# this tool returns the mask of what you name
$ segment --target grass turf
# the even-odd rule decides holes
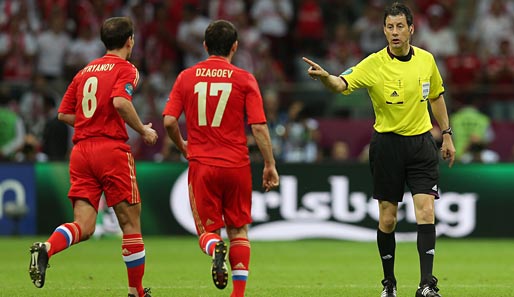
[[[331,296],[376,297],[380,295],[382,271],[375,242],[368,243],[328,240],[304,240],[285,242],[252,242],[251,268],[246,296],[253,297],[269,296],[286,297],[313,296],[320,297]],[[33,286],[28,275],[29,247],[34,241],[42,241],[42,237],[0,237],[1,256],[0,265],[0,296],[77,296],[127,296],[125,266],[121,258],[120,239],[112,238],[88,241],[72,247],[52,257],[44,288],[38,289]],[[439,279],[440,294],[445,297],[514,297],[514,240],[504,240],[438,239],[434,272]],[[172,296],[203,297],[230,296],[231,284],[223,291],[215,288],[210,277],[210,259],[201,253],[195,237],[145,237],[146,257],[146,267],[144,285],[152,288],[152,296]],[[414,296],[419,279],[418,257],[415,243],[397,243],[396,275],[398,280],[398,296]]]

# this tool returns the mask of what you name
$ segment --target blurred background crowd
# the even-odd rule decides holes
[[[185,161],[170,143],[162,126],[161,113],[176,77],[180,71],[207,57],[202,45],[204,31],[211,20],[223,18],[232,21],[239,30],[239,48],[233,63],[255,74],[260,85],[278,162],[359,162],[367,159],[366,148],[372,133],[373,111],[365,91],[346,96],[326,92],[320,84],[308,78],[302,56],[312,58],[332,73],[340,73],[370,54],[387,46],[382,29],[384,7],[392,1],[382,0],[72,0],[0,0],[0,160],[17,162],[67,160],[71,145],[72,130],[56,119],[56,111],[66,87],[77,71],[90,61],[103,55],[105,50],[99,38],[99,27],[107,17],[123,15],[131,16],[135,24],[135,47],[130,61],[139,68],[142,79],[132,101],[144,122],[152,121],[160,136],[157,146],[148,147],[129,129],[134,156],[139,160],[161,161]],[[514,161],[514,0],[411,0],[406,2],[414,12],[415,30],[412,43],[433,53],[445,82],[447,103],[451,117],[458,160],[464,163]],[[250,156],[257,160],[256,147],[249,133]],[[441,139],[437,129],[433,129],[434,137]]]

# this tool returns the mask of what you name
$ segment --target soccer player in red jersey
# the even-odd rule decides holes
[[[58,111],[58,119],[74,127],[73,146],[69,166],[71,186],[68,194],[73,206],[74,222],[59,225],[46,242],[37,242],[32,245],[29,272],[34,285],[39,288],[43,287],[49,258],[72,245],[89,239],[94,232],[99,203],[102,192],[105,194],[107,205],[113,207],[123,232],[122,247],[122,256],[127,268],[128,280],[128,296],[150,296],[149,291],[142,286],[145,263],[145,252],[140,223],[141,203],[136,178],[136,172],[130,147],[126,142],[128,138],[125,123],[140,134],[146,144],[153,145],[157,139],[157,134],[151,123],[143,125],[131,102],[133,93],[139,78],[137,69],[128,61],[134,45],[133,24],[129,17],[116,17],[105,20],[101,29],[101,39],[107,50],[106,55],[91,62],[77,73],[67,90]]]
[[[211,23],[205,31],[204,48],[209,53],[209,58],[181,72],[174,85],[163,113],[165,127],[170,138],[187,158],[189,162],[188,182],[189,186],[189,197],[198,235],[201,250],[212,258],[211,270],[214,283],[219,290],[225,288],[228,281],[228,270],[226,266],[227,245],[220,235],[220,229],[225,227],[230,241],[229,260],[231,268],[233,285],[232,297],[244,297],[250,258],[250,243],[248,237],[248,224],[252,223],[251,214],[252,182],[245,126],[245,122],[250,126],[264,160],[262,185],[266,192],[279,185],[279,180],[259,88],[254,76],[244,70],[232,65],[231,61],[238,47],[237,31],[229,21],[219,20]],[[179,128],[178,119],[184,111],[186,119],[187,141],[183,138]]]

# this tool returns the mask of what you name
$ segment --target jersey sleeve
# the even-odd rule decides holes
[[[246,98],[245,106],[247,117],[248,124],[257,124],[266,123],[266,119],[263,106],[263,102],[259,87],[257,82],[254,76],[248,73],[248,92]]]
[[[126,63],[121,63],[116,66],[121,67],[118,72],[118,78],[112,90],[111,94],[111,98],[118,97],[122,97],[132,101],[132,97],[137,85],[139,77],[138,69],[134,66],[128,62]]]
[[[181,94],[183,90],[182,84],[183,76],[184,72],[182,72],[177,78],[172,89],[169,95],[168,100],[164,108],[162,116],[170,115],[168,116],[173,116],[178,119],[182,113],[184,104],[183,101],[184,96]]]
[[[374,53],[366,58],[356,65],[346,70],[339,75],[347,82],[347,89],[342,93],[346,95],[350,94],[356,90],[362,88],[367,88],[374,85],[376,80],[376,76],[374,75],[376,67],[377,67],[374,62]]]
[[[67,114],[75,114],[76,102],[77,98],[76,97],[77,84],[75,79],[74,78],[68,87],[64,95],[58,110],[58,113]]]
[[[430,79],[430,85],[434,87],[430,87],[430,92],[428,98],[433,99],[437,98],[442,94],[445,92],[443,81],[440,73],[438,69],[437,65],[433,56],[431,56],[432,71],[432,75]]]

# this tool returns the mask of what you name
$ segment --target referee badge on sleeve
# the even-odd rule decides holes
[[[423,101],[426,101],[428,98],[430,91],[430,82],[423,82],[422,85],[422,93]]]

